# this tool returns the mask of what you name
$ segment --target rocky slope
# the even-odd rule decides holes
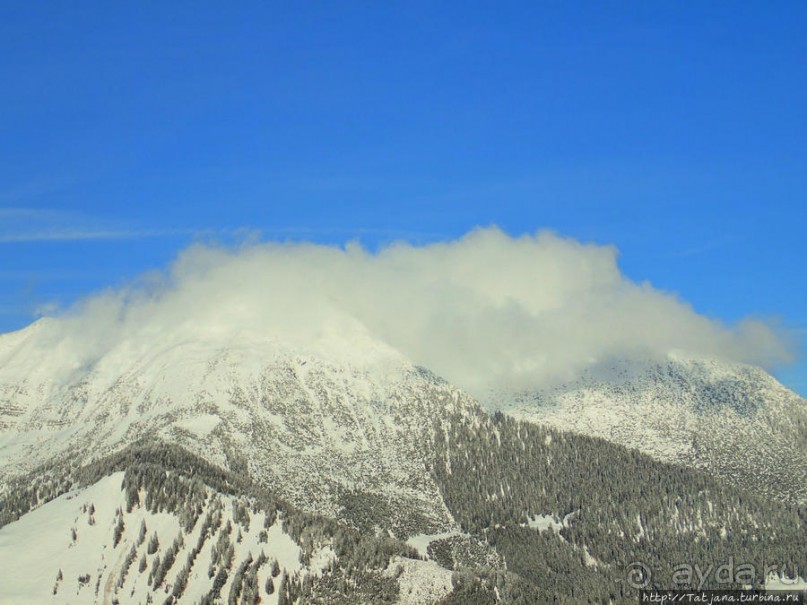
[[[294,349],[276,341],[249,337],[207,339],[187,334],[163,335],[156,346],[141,351],[124,342],[116,345],[102,358],[80,368],[69,367],[61,350],[47,348],[48,324],[1,338],[0,351],[6,353],[0,369],[0,479],[9,479],[64,456],[85,464],[147,437],[179,444],[215,464],[247,475],[307,511],[337,515],[354,502],[371,499],[384,503],[393,517],[384,524],[400,535],[451,529],[451,519],[424,464],[424,444],[433,428],[447,413],[480,414],[478,406],[463,393],[377,343],[356,341],[339,355],[329,354],[327,341],[318,348]]]
[[[807,401],[783,386],[760,368],[747,365],[678,357],[659,363],[613,362],[591,370],[576,381],[549,389],[509,397],[501,407],[516,418],[597,437],[645,452],[659,460],[679,463],[703,469],[736,484],[764,493],[800,502],[807,502]]]

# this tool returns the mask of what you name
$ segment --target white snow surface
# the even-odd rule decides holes
[[[95,603],[94,586],[99,573],[104,574],[105,568],[119,566],[122,549],[113,549],[110,539],[117,509],[124,504],[121,489],[122,473],[115,473],[86,489],[65,494],[42,507],[27,514],[19,520],[0,529],[0,567],[3,577],[0,603],[11,605],[26,603],[64,602],[67,592],[74,603]],[[56,598],[51,594],[60,568],[64,577],[60,584],[63,596]],[[94,525],[88,524],[89,514],[82,508],[91,503],[95,505]],[[161,527],[164,534],[175,533],[176,527],[165,527],[171,521],[166,514]],[[83,574],[90,574],[91,582],[82,588],[76,579]],[[77,538],[75,543],[71,537],[71,528],[76,528]]]
[[[192,433],[198,437],[205,437],[211,433],[221,422],[221,418],[212,414],[202,414],[198,416],[186,418],[177,421],[176,426]]]
[[[406,543],[416,549],[421,557],[428,558],[428,548],[431,543],[437,541],[457,536],[469,536],[459,529],[454,529],[450,531],[433,534],[418,534],[407,539]]]
[[[125,495],[121,488],[123,473],[118,472],[88,487],[62,495],[0,529],[0,567],[2,578],[0,605],[18,605],[26,603],[110,604],[115,597],[122,603],[146,603],[147,595],[152,592],[146,581],[156,556],[165,557],[166,551],[181,531],[177,517],[164,513],[151,513],[138,506],[126,513]],[[233,570],[251,554],[255,561],[262,551],[268,560],[258,571],[258,586],[262,589],[271,571],[272,561],[278,561],[282,573],[318,574],[332,559],[333,554],[328,546],[313,554],[310,568],[300,563],[301,548],[283,531],[279,520],[269,527],[265,543],[260,537],[265,519],[263,513],[251,515],[248,530],[237,524],[233,517],[233,497],[211,494],[203,513],[220,508],[222,522],[217,534],[207,539],[195,560],[187,587],[178,603],[195,603],[210,591],[213,580],[207,574],[213,545],[229,523],[232,527],[231,540],[235,547]],[[202,524],[201,517],[191,532],[184,535],[184,543],[164,581],[165,592],[169,592],[191,549],[197,544]],[[119,544],[113,547],[113,536],[118,510],[123,514],[124,530]],[[137,555],[127,571],[123,585],[119,585],[124,561],[134,545]],[[148,541],[154,533],[159,537],[159,549],[153,554],[147,554]],[[231,573],[221,592],[226,597],[235,574]],[[138,572],[139,559],[146,555],[148,566],[144,572]],[[146,540],[138,541],[141,525],[146,522]],[[272,603],[278,596],[263,594],[263,602]],[[90,576],[86,583],[79,582],[80,576]],[[72,539],[71,529],[76,529],[76,540]],[[63,579],[57,581],[60,569]],[[235,541],[240,532],[241,542]],[[90,515],[90,504],[95,512]]]
[[[529,518],[526,526],[539,532],[547,531],[551,529],[556,532],[568,526],[568,518],[572,515],[566,515],[563,520],[558,519],[557,516],[551,515],[546,515],[536,514]]]

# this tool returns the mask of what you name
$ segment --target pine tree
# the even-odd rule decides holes
[[[150,539],[147,548],[147,554],[151,555],[158,551],[159,545],[159,541],[156,531]]]
[[[114,531],[113,540],[113,548],[117,546],[120,542],[125,525],[124,524],[122,513],[118,517],[118,521]]]

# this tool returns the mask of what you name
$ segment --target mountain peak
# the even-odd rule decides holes
[[[676,354],[663,361],[618,360],[592,368],[573,381],[544,389],[504,395],[498,401],[501,408],[518,418],[563,430],[599,437],[629,447],[636,448],[660,460],[698,466],[730,481],[765,490],[790,500],[805,501],[807,496],[807,401],[785,387],[761,368],[745,364]],[[791,469],[784,478],[780,476],[780,468]]]

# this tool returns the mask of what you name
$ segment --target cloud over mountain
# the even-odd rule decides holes
[[[356,333],[382,342],[478,396],[493,388],[523,389],[572,378],[585,367],[613,358],[660,358],[674,352],[768,365],[789,359],[787,342],[767,324],[750,319],[730,327],[700,315],[676,296],[627,279],[618,268],[616,248],[582,243],[547,232],[514,238],[495,228],[477,229],[456,241],[419,246],[398,243],[372,253],[355,244],[339,247],[299,243],[261,243],[229,248],[198,244],[185,250],[169,270],[142,277],[136,285],[95,295],[62,315],[49,331],[52,347],[70,351],[76,364],[89,364],[122,341],[141,348],[177,329],[202,338],[275,338],[301,347],[340,334],[349,340]]]

